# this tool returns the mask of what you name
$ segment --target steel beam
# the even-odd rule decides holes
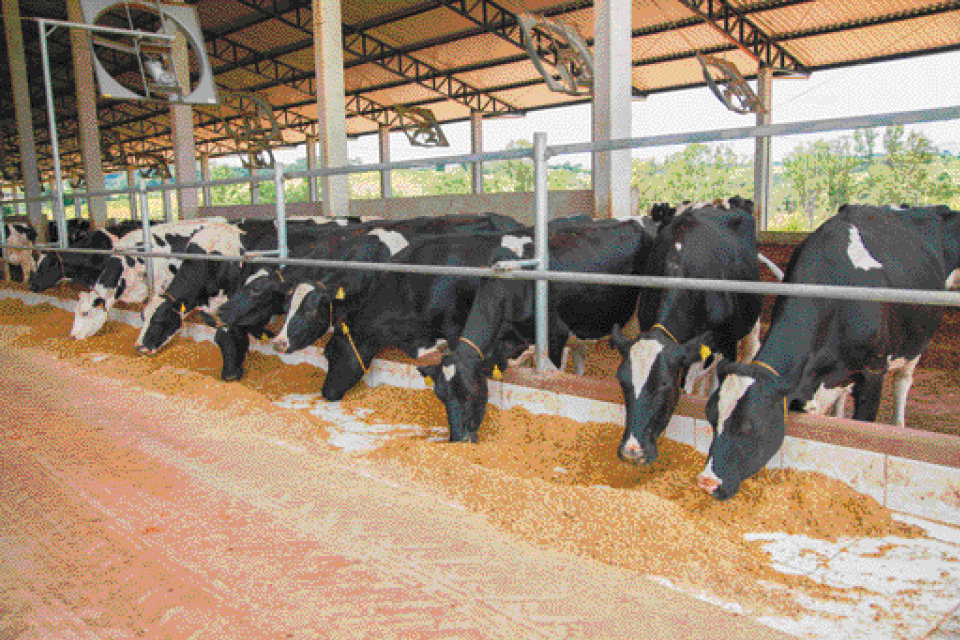
[[[808,74],[804,64],[766,33],[741,10],[734,7],[726,0],[678,0],[679,3],[687,8],[716,30],[733,42],[735,46],[755,60],[759,64],[779,70]]]

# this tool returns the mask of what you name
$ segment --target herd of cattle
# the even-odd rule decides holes
[[[222,379],[239,380],[251,335],[262,339],[275,316],[287,316],[273,346],[286,354],[302,349],[332,331],[323,351],[329,365],[321,393],[329,401],[339,400],[363,378],[375,356],[392,346],[417,359],[445,344],[439,363],[418,368],[446,409],[452,442],[476,442],[488,401],[487,379],[516,363],[535,341],[534,281],[299,266],[264,266],[241,260],[203,260],[204,255],[240,256],[277,248],[277,230],[274,221],[211,218],[152,226],[153,251],[196,254],[199,259],[154,258],[155,296],[148,297],[145,257],[47,251],[38,262],[22,261],[32,291],[40,292],[68,279],[91,289],[78,300],[71,336],[82,340],[98,332],[116,301],[144,303],[136,351],[149,356],[168,344],[192,312],[216,329],[215,340],[223,356]],[[681,391],[707,379],[710,396],[705,410],[715,435],[697,485],[720,500],[734,496],[744,480],[761,470],[783,444],[787,410],[823,413],[849,394],[854,400],[854,419],[875,420],[885,372],[893,371],[897,422],[903,426],[906,398],[917,362],[941,323],[942,307],[780,296],[776,301],[764,341],[759,341],[761,297],[756,294],[551,282],[549,286],[548,357],[558,367],[570,336],[585,340],[608,338],[623,359],[616,373],[626,405],[626,426],[617,454],[627,463],[646,464],[658,459],[658,442],[676,408]],[[625,221],[598,221],[581,217],[552,221],[549,226],[550,269],[556,271],[759,281],[762,258],[758,253],[752,202],[737,197],[723,202],[654,207],[651,215]],[[947,208],[847,205],[796,247],[782,278],[784,282],[930,290],[953,288],[960,265],[960,214]],[[420,218],[398,221],[293,219],[287,225],[290,258],[488,268],[534,257],[533,231],[502,215],[484,214]],[[70,236],[73,248],[142,249],[143,230],[128,224]],[[640,335],[626,337],[621,328],[635,316]],[[27,247],[27,230],[9,226],[8,243],[21,235]]]

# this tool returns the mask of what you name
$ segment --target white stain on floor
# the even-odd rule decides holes
[[[918,640],[924,638],[960,605],[960,530],[931,524],[926,533],[935,539],[911,539],[895,537],[854,539],[841,537],[836,543],[780,533],[759,533],[746,535],[745,540],[766,542],[761,548],[770,554],[772,568],[784,574],[803,575],[817,583],[844,591],[849,600],[820,600],[801,593],[793,593],[796,600],[808,613],[798,618],[762,617],[757,620],[776,629],[804,638],[823,640]],[[787,590],[783,585],[769,584],[771,589]],[[910,519],[911,523],[925,526],[922,520]]]
[[[433,442],[442,442],[448,439],[447,427],[441,426],[427,428],[421,425],[409,424],[368,423],[363,420],[375,409],[356,409],[351,412],[345,411],[339,402],[328,402],[319,394],[287,394],[274,404],[283,408],[306,411],[331,424],[326,428],[330,435],[327,443],[348,453],[357,455],[367,453],[383,445],[391,438],[399,436],[426,436],[427,440]]]

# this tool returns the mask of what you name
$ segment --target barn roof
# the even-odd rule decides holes
[[[586,101],[590,98],[551,91],[524,49],[517,16],[529,13],[574,27],[589,45],[593,45],[593,2],[578,0],[342,0],[342,18],[348,135],[363,135],[399,123],[395,106],[427,107],[441,124],[469,118],[472,109],[492,118]],[[837,0],[634,0],[632,15],[632,85],[635,98],[705,84],[697,52],[732,61],[746,78],[755,78],[760,59],[782,70],[807,72],[960,49],[960,0],[874,0],[868,3]],[[297,144],[316,131],[317,114],[311,0],[195,0],[208,57],[219,89],[234,94],[254,94],[273,106],[283,144]],[[98,115],[109,168],[116,171],[115,150],[172,158],[169,109],[165,102],[136,102],[98,98]],[[65,173],[79,166],[76,107],[68,31],[60,28],[50,39],[60,145]],[[41,167],[50,164],[37,24],[24,20],[24,35]],[[221,123],[238,115],[225,107],[218,113],[204,106],[193,111],[198,150],[215,156],[233,153],[236,145]],[[19,149],[12,100],[0,101],[0,165],[15,165]],[[67,20],[64,0],[20,0],[22,16]],[[11,95],[8,61],[5,53],[0,68],[0,89]]]

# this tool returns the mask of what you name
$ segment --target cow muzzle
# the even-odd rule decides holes
[[[645,449],[635,437],[631,434],[627,440],[619,445],[617,453],[620,460],[626,463],[636,466],[645,466],[651,464],[657,460],[658,456],[658,452],[655,445],[651,446],[649,450]]]
[[[716,497],[716,493],[721,485],[721,480],[702,473],[697,476],[697,486],[702,490]]]

